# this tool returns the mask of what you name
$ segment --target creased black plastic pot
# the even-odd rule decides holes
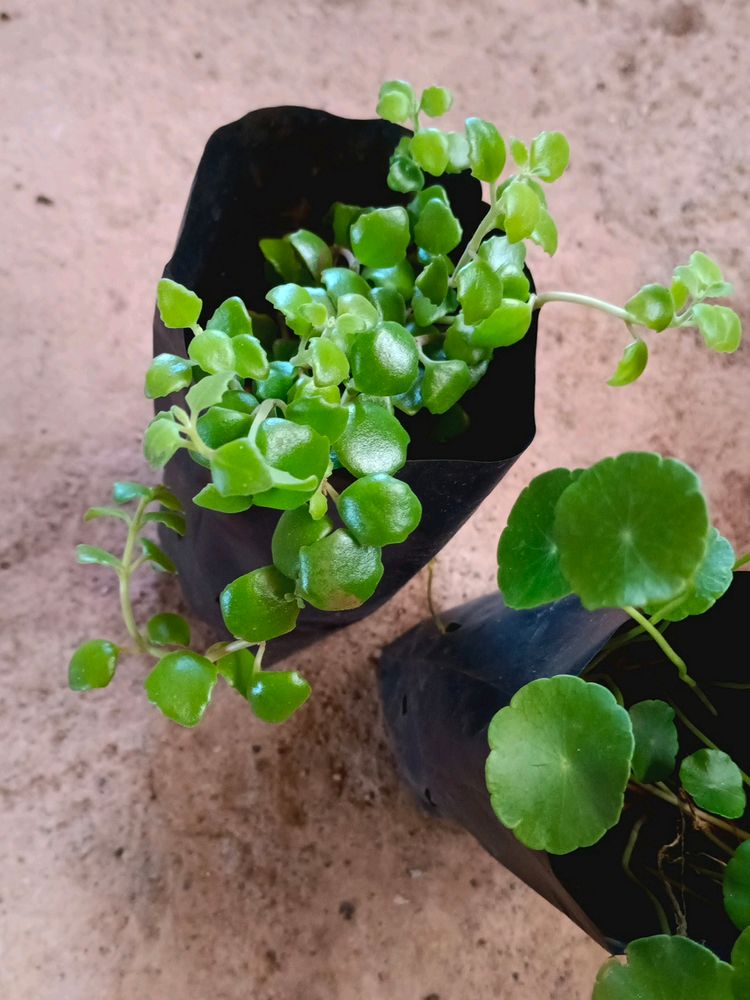
[[[494,817],[484,779],[489,721],[523,685],[541,677],[581,673],[626,619],[621,611],[586,612],[572,596],[532,611],[510,611],[496,592],[445,613],[448,631],[441,634],[429,619],[387,646],[380,658],[379,677],[384,716],[402,777],[427,809],[462,825],[498,860],[606,947],[619,952],[629,940],[660,932],[646,895],[625,876],[620,862],[630,830],[641,808],[650,813],[637,847],[639,864],[674,838],[678,821],[676,809],[650,798],[628,806],[620,824],[593,847],[557,858],[527,849]],[[750,573],[740,573],[727,594],[706,614],[669,626],[669,641],[686,658],[691,674],[704,686],[720,715],[711,716],[652,642],[634,644],[605,658],[592,672],[592,680],[605,673],[616,680],[628,705],[647,698],[671,699],[698,727],[740,763],[748,759],[747,722],[750,694],[712,686],[711,680],[747,681],[746,658],[726,657],[726,641],[746,618],[750,601]],[[737,934],[725,916],[719,892],[709,907],[688,901],[688,932],[726,957]],[[680,724],[680,751],[686,755],[703,746]]]
[[[385,183],[389,156],[404,130],[385,122],[349,120],[307,108],[281,107],[255,111],[217,131],[208,142],[196,174],[175,251],[163,274],[195,290],[204,301],[203,322],[224,298],[238,294],[253,311],[270,311],[265,295],[270,285],[258,242],[260,238],[280,236],[301,226],[324,233],[324,218],[334,201],[373,206],[393,204],[400,199]],[[397,474],[409,483],[422,502],[424,513],[420,526],[405,543],[384,549],[385,575],[374,598],[357,610],[332,614],[306,607],[294,632],[270,644],[267,660],[275,660],[379,608],[437,553],[490,492],[533,439],[536,321],[522,342],[498,352],[485,377],[461,402],[471,418],[471,430],[447,445],[432,440],[433,421],[423,415],[402,419],[412,438],[407,465]],[[194,613],[224,633],[217,598],[225,585],[240,575],[271,561],[271,536],[280,512],[256,507],[238,515],[224,515],[197,508],[190,500],[208,482],[208,474],[182,451],[166,466],[165,481],[183,501],[189,521],[184,540],[164,531],[161,540],[178,566],[183,592]],[[441,177],[468,238],[486,212],[479,183],[467,175]],[[157,313],[154,324],[154,353],[187,354],[184,334],[164,328]],[[350,479],[342,470],[333,481],[340,490]],[[180,400],[177,396],[158,401],[160,409]]]

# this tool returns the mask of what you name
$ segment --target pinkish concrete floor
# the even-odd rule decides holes
[[[3,685],[0,689],[0,997],[22,1000],[585,1000],[603,954],[584,935],[494,863],[462,831],[424,820],[396,781],[378,714],[372,659],[380,646],[425,615],[425,579],[417,579],[380,613],[293,661],[314,681],[316,696],[294,722],[278,730],[263,726],[224,690],[198,732],[180,731],[146,705],[137,670],[118,677],[117,689],[82,699],[65,690],[65,665],[72,648],[89,634],[118,634],[111,578],[73,563],[74,542],[107,537],[107,529],[80,526],[83,508],[106,499],[113,477],[147,477],[138,442],[150,408],[139,392],[149,353],[153,288],[172,246],[196,162],[209,132],[253,107],[299,102],[358,117],[370,117],[379,81],[393,75],[453,86],[458,111],[488,117],[526,138],[545,127],[565,129],[574,150],[572,169],[552,199],[562,236],[559,256],[535,267],[541,287],[565,286],[623,300],[645,280],[663,280],[696,245],[717,256],[739,288],[736,305],[750,318],[748,111],[750,9],[745,1],[580,0],[422,4],[386,0],[184,3],[3,0],[0,24],[1,229],[3,526],[1,544]],[[554,464],[578,465],[626,448],[661,448],[701,470],[720,528],[746,548],[749,492],[748,356],[710,357],[691,336],[664,335],[642,384],[614,391],[604,384],[622,345],[621,331],[605,320],[555,306],[541,320],[537,442],[439,560],[435,594],[444,607],[488,591],[494,578],[494,543],[514,496],[533,474]],[[177,598],[173,582],[145,582],[140,595],[143,611]]]

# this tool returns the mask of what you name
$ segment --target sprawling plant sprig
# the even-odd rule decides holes
[[[579,303],[613,314],[633,332],[698,325],[710,347],[734,351],[740,338],[739,320],[732,311],[703,300],[730,293],[716,265],[701,253],[677,271],[670,288],[648,284],[622,308],[579,294],[552,291],[532,294],[525,262],[527,240],[552,255],[557,247],[557,229],[548,208],[544,189],[564,174],[569,162],[568,142],[560,132],[542,132],[527,145],[515,138],[509,141],[511,171],[504,179],[506,144],[494,123],[468,117],[461,132],[423,126],[423,116],[437,120],[451,109],[452,97],[444,87],[427,87],[418,99],[410,84],[392,80],[382,86],[377,110],[388,121],[413,125],[391,156],[387,182],[406,204],[379,207],[333,204],[326,232],[303,230],[259,241],[275,283],[268,292],[269,314],[251,313],[236,295],[221,303],[201,326],[204,304],[197,293],[166,277],[158,283],[157,302],[162,321],[180,340],[189,335],[187,355],[164,353],[154,359],[145,377],[148,399],[173,398],[145,430],[144,451],[151,465],[160,469],[181,449],[210,472],[210,482],[192,499],[199,507],[230,514],[258,506],[282,511],[272,541],[273,564],[248,573],[228,585],[220,599],[223,621],[239,643],[265,643],[292,630],[305,603],[327,612],[356,608],[373,595],[383,574],[382,547],[403,542],[421,521],[421,503],[407,484],[395,477],[407,460],[409,434],[397,414],[413,415],[424,409],[434,416],[437,442],[465,432],[469,420],[459,402],[485,374],[495,351],[515,344],[528,333],[534,311],[555,300]],[[475,233],[465,235],[439,177],[466,170],[489,186],[491,205]],[[624,386],[644,370],[648,351],[642,334],[636,334],[610,384]],[[339,494],[329,479],[335,470],[345,469],[354,481]],[[174,672],[173,683],[188,682],[187,673]]]
[[[125,523],[127,529],[122,555],[83,543],[76,548],[79,563],[101,565],[114,570],[118,578],[121,609],[128,636],[126,646],[107,639],[93,639],[82,644],[73,654],[69,668],[69,683],[72,690],[83,691],[107,687],[113,679],[120,659],[125,655],[146,655],[158,661],[144,681],[149,700],[168,718],[188,728],[197,724],[204,715],[219,675],[248,701],[254,713],[266,722],[284,722],[310,695],[310,686],[297,672],[268,672],[262,670],[264,642],[242,640],[215,643],[201,654],[191,649],[191,631],[188,621],[178,613],[156,613],[141,627],[137,622],[131,595],[131,579],[146,564],[161,572],[177,572],[171,558],[143,531],[157,523],[181,535],[185,533],[185,520],[179,500],[163,485],[151,487],[132,481],[114,485],[113,499],[116,506],[90,508],[83,517],[85,521],[108,516]],[[275,581],[264,578],[264,582],[271,587]],[[258,647],[255,656],[249,651],[254,645]],[[276,611],[283,618],[285,608]]]
[[[741,932],[750,927],[750,828],[746,814],[750,776],[674,704],[655,698],[626,706],[620,689],[606,676],[606,685],[566,675],[530,682],[491,720],[486,775],[492,805],[498,817],[527,846],[560,855],[595,843],[622,820],[627,797],[652,796],[678,809],[684,821],[728,857],[709,877],[723,883],[725,910]],[[712,526],[698,476],[683,463],[651,453],[627,453],[581,470],[556,469],[536,477],[517,499],[498,544],[499,582],[507,605],[519,609],[532,608],[575,593],[587,609],[621,607],[636,620],[636,627],[613,638],[586,670],[587,674],[613,651],[643,637],[652,637],[711,713],[716,711],[690,675],[686,663],[663,634],[669,623],[706,612],[727,591],[735,572],[749,557],[736,558],[730,543]],[[633,943],[627,967],[608,962],[596,982],[595,1000],[652,994],[659,983],[679,983],[669,968],[688,970],[692,988],[704,987],[700,995],[731,999],[731,993],[711,992],[709,984],[728,983],[732,970],[696,943],[664,936]],[[634,823],[623,860],[624,871],[650,898],[665,936],[673,930],[661,901],[632,871],[631,858],[646,816]],[[681,758],[676,716],[704,748]],[[676,932],[685,934],[685,916],[671,891]],[[749,959],[742,944],[745,971]]]

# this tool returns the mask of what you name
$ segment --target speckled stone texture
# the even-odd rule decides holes
[[[149,351],[154,285],[170,253],[197,160],[212,129],[256,106],[299,103],[368,118],[380,80],[397,75],[454,87],[457,111],[496,119],[507,134],[529,136],[543,128],[564,128],[574,150],[570,173],[555,189],[553,203],[562,236],[558,257],[534,265],[539,288],[569,287],[622,301],[645,280],[663,280],[696,245],[719,258],[738,287],[737,307],[749,319],[748,39],[750,11],[745,1],[457,0],[452,5],[366,0],[257,2],[9,0],[0,4],[0,125],[3,521],[0,543],[2,682],[0,686],[0,997],[24,1000],[586,1000],[603,953],[562,917],[507,874],[458,829],[425,820],[397,783],[379,717],[373,663],[378,648],[425,615],[424,575],[376,615],[289,661],[313,681],[316,696],[291,724],[275,730],[256,722],[233,693],[222,689],[198,732],[179,731],[146,704],[141,685],[145,664],[129,663],[112,690],[81,698],[65,690],[66,658],[83,637],[120,635],[111,576],[75,566],[73,543],[116,541],[116,527],[79,523],[85,506],[106,500],[113,477],[148,477],[138,442],[150,408],[139,392]],[[746,356],[709,356],[691,334],[658,336],[647,376],[633,388],[612,391],[604,383],[623,347],[623,331],[604,318],[555,305],[540,320],[536,443],[438,560],[435,598],[445,607],[486,592],[494,583],[494,543],[514,497],[533,474],[551,466],[585,464],[625,448],[656,448],[681,457],[701,470],[719,528],[746,548],[750,458]],[[140,612],[180,604],[175,581],[144,577],[138,592]]]

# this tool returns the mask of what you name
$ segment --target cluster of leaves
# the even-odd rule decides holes
[[[745,822],[747,776],[729,756],[712,743],[678,761],[679,741],[673,706],[661,700],[645,700],[626,708],[620,693],[578,677],[565,675],[537,680],[523,687],[490,723],[486,780],[495,814],[527,846],[560,855],[594,844],[621,820],[628,788],[654,795],[681,810],[701,832],[717,824],[740,842],[724,870],[723,887],[726,912],[741,932],[750,927],[750,833],[731,821]],[[736,563],[732,545],[712,526],[698,476],[683,463],[644,451],[606,459],[584,470],[556,469],[536,477],[518,498],[498,545],[499,583],[507,605],[522,610],[576,594],[587,609],[624,608],[639,624],[625,640],[648,632],[677,665],[682,679],[697,688],[684,663],[661,634],[669,623],[706,612],[728,590]],[[672,963],[689,971],[706,990],[699,995],[732,998],[729,986],[732,970],[699,945],[665,937],[633,943],[628,967],[610,963],[601,971],[594,1000],[612,1000],[649,993]],[[724,992],[708,991],[714,975]],[[664,963],[654,961],[663,949]],[[678,990],[663,996],[683,996]]]
[[[144,681],[148,699],[168,718],[187,728],[196,725],[204,715],[219,675],[247,700],[256,716],[267,722],[282,723],[308,699],[311,688],[297,672],[271,672],[261,670],[262,645],[256,657],[249,651],[247,642],[222,642],[212,645],[202,654],[191,649],[191,628],[186,618],[174,613],[160,613],[151,617],[142,629],[137,625],[131,601],[130,586],[132,576],[145,564],[161,572],[174,573],[176,569],[171,559],[157,544],[143,533],[150,525],[159,524],[181,535],[185,533],[185,519],[178,499],[163,485],[152,487],[133,482],[121,482],[114,485],[113,499],[116,506],[90,508],[83,517],[87,521],[103,517],[116,518],[128,527],[121,557],[102,548],[81,544],[76,549],[79,563],[106,566],[117,573],[123,618],[129,634],[129,642],[124,647],[104,638],[85,641],[74,653],[69,664],[69,685],[75,691],[86,691],[107,687],[113,679],[120,659],[125,654],[152,656],[157,662]]]

